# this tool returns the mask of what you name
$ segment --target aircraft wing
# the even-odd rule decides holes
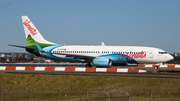
[[[74,54],[64,53],[59,53],[45,52],[44,50],[44,53],[54,54],[61,55],[66,55],[66,57],[71,57],[80,59],[91,60],[97,57],[93,56],[83,55]]]
[[[58,53],[46,52],[41,48],[37,42],[35,42],[38,50],[42,53],[56,54],[61,55],[66,55],[66,57],[76,58],[80,59],[91,60],[97,57],[92,56],[82,55],[75,54],[63,53]],[[36,48],[29,47],[14,45],[9,44],[7,45],[21,48],[23,48],[35,50]]]
[[[37,47],[37,50],[38,48],[39,52],[44,53],[57,54],[62,55],[66,55],[66,57],[69,57],[81,59],[89,60],[89,61],[97,57],[83,55],[72,54],[66,53],[59,53],[47,52],[42,49],[36,41],[35,42],[35,43]]]

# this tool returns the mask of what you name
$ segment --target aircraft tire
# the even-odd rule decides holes
[[[158,69],[158,66],[155,66],[154,69]]]
[[[85,67],[91,67],[93,66],[89,63],[85,65],[87,66]]]

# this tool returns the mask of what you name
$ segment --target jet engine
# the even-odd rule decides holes
[[[104,66],[108,67],[112,65],[112,62],[110,58],[103,58],[99,57],[101,58],[95,58],[93,61],[93,65],[95,66],[99,66],[100,67]]]

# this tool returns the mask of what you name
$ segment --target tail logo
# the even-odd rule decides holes
[[[30,32],[33,36],[37,34],[37,33],[36,29],[32,28],[30,24],[31,21],[28,21],[28,18],[23,24],[28,28]]]

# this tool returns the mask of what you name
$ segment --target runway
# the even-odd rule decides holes
[[[161,78],[180,78],[180,73],[176,73],[179,71],[180,71],[179,69],[160,69],[156,70],[152,68],[144,68],[129,66],[122,67],[104,68],[86,68],[82,66],[83,67],[63,67],[59,66],[57,67],[53,67],[49,65],[47,65],[51,67],[41,67],[43,66],[47,66],[44,64],[37,67],[30,67],[28,66],[32,66],[32,64],[26,64],[27,67],[22,66],[22,64],[17,65],[13,64],[14,65],[10,64],[6,67],[5,66],[5,64],[3,64],[4,66],[0,65],[0,72],[12,73],[29,74],[39,74],[56,75],[79,75],[86,76],[84,75],[107,76],[114,76],[131,77],[144,77]],[[165,72],[167,71],[172,71],[174,70],[176,72],[170,73]],[[147,72],[144,72],[145,71]]]
[[[39,74],[54,75],[80,75],[84,76],[87,75],[102,76],[115,76],[130,77],[146,77],[161,78],[180,78],[180,74],[178,73],[123,73],[107,72],[74,72],[68,71],[64,72],[56,71],[17,71],[9,70],[7,71],[2,71],[0,72],[13,73],[28,74]]]

